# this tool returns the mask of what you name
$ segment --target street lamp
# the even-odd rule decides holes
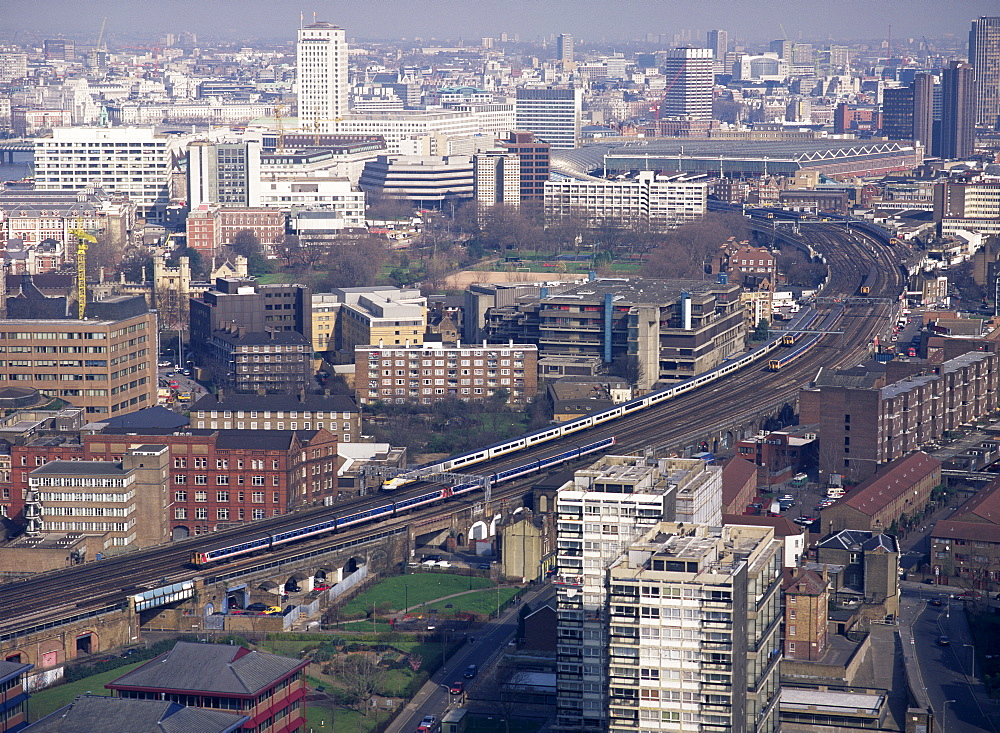
[[[941,733],[946,733],[947,704],[952,704],[957,701],[953,699],[948,699],[943,702],[942,709],[943,711],[942,716],[942,720]]]
[[[966,643],[962,646],[972,649],[971,662],[971,669],[970,676],[975,680],[975,648],[973,644]]]
[[[408,612],[408,584],[404,584],[404,618]]]

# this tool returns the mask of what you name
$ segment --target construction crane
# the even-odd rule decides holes
[[[87,300],[86,277],[86,254],[89,244],[96,244],[98,240],[95,236],[84,230],[82,217],[77,217],[77,227],[70,231],[77,239],[76,263],[77,271],[76,276],[78,317],[80,321],[84,319]]]
[[[103,19],[100,31],[95,46],[95,50],[107,50],[102,46],[107,20],[106,15]]]
[[[274,115],[276,120],[277,134],[277,141],[276,148],[277,152],[283,153],[285,151],[284,140],[284,129],[283,116],[287,106],[283,104],[276,104],[274,107]]]
[[[334,129],[336,129],[336,125],[344,119],[343,117],[339,117],[332,119],[314,119],[309,127],[311,127],[313,132],[313,145],[317,147],[320,145],[319,140],[321,133],[321,123],[328,122],[334,123]]]

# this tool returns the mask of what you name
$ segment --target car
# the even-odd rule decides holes
[[[477,569],[480,570],[490,570],[491,568],[491,564],[489,563],[481,563],[477,565]]]
[[[938,637],[936,642],[938,646],[950,646],[950,640],[946,635],[942,635]]]
[[[793,519],[792,521],[798,524],[803,525],[810,525],[817,521],[817,517],[805,516],[800,516]]]
[[[169,361],[159,361],[158,363],[158,367],[163,368],[172,366],[171,362]]]
[[[437,722],[436,716],[432,715],[425,715],[421,722],[421,725],[432,725]]]
[[[785,501],[794,501],[794,497],[790,495],[786,494],[779,497],[778,498],[778,502]]]
[[[283,613],[283,609],[278,606],[271,606],[266,608],[264,612],[270,615],[279,614],[279,615]]]
[[[942,599],[936,597],[929,600],[929,605],[937,607],[942,607],[943,603]]]
[[[246,606],[245,610],[249,612],[261,613],[265,612],[270,608],[267,604],[259,602],[255,602],[250,604]]]
[[[330,585],[323,583],[314,586],[312,591],[324,591],[330,589]]]
[[[186,377],[190,377],[192,373],[190,369],[185,368],[181,370],[181,374]]]
[[[470,664],[465,670],[462,676],[467,679],[472,679],[476,677],[478,671],[478,667],[474,664]]]
[[[423,557],[423,562],[430,561],[436,562],[442,560],[441,555],[437,554],[430,554]]]
[[[455,695],[461,695],[464,691],[464,681],[454,681],[450,686],[449,690],[450,694]]]
[[[177,389],[179,386],[178,380],[172,379],[168,381],[168,386],[173,389]]]

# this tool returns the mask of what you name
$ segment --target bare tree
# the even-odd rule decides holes
[[[510,733],[512,717],[524,703],[525,688],[529,680],[529,675],[506,659],[502,659],[493,668],[490,674],[483,679],[477,686],[477,697],[483,694],[483,700],[490,709],[504,721],[505,733]]]
[[[377,657],[374,653],[353,653],[342,658],[339,663],[338,676],[357,707],[367,717],[370,698],[382,688],[386,675],[386,670],[381,666]]]

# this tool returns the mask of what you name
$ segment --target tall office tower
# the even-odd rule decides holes
[[[520,201],[526,201],[531,200],[540,201],[544,200],[544,184],[549,179],[550,165],[550,151],[551,147],[548,143],[537,140],[531,132],[523,131],[513,131],[508,134],[507,139],[500,142],[500,147],[506,152],[516,154],[519,158],[520,182],[521,180]]]
[[[679,117],[697,120],[710,120],[712,113],[712,94],[714,81],[713,66],[713,53],[711,49],[681,48],[668,50],[664,66],[664,73],[667,85],[661,108],[661,117]]]
[[[348,113],[349,84],[348,67],[348,53],[345,31],[337,26],[326,22],[317,22],[300,29],[298,33],[297,52],[298,93],[299,117],[303,127],[322,133],[335,132],[337,121]]]
[[[728,51],[728,32],[724,30],[709,30],[707,34],[707,39],[706,46],[713,51],[715,62],[723,62]]]
[[[935,155],[947,159],[963,158],[973,154],[974,146],[976,104],[974,70],[970,64],[953,60],[942,74],[942,107],[938,138],[934,148]]]
[[[792,59],[790,59],[793,64],[809,64],[813,63],[814,50],[812,44],[802,43],[795,43],[792,47]]]
[[[203,204],[216,204],[226,207],[260,207],[260,143],[256,141],[224,143],[214,143],[206,141],[195,141],[188,146],[188,204],[192,210]]]
[[[482,206],[490,206],[497,204],[518,205],[521,200],[521,186],[520,159],[518,155],[504,150],[480,153],[473,157],[474,175],[474,198]]]
[[[784,59],[790,63],[792,63],[793,57],[793,42],[786,39],[778,39],[770,42],[769,47],[770,52],[777,53],[779,58]]]
[[[911,140],[913,132],[913,86],[895,88],[887,88],[883,91],[882,102],[882,134],[890,140]]]
[[[981,17],[972,22],[969,40],[969,60],[975,71],[976,97],[976,124],[986,126],[991,129],[1000,130],[1000,17]]]
[[[572,482],[561,488],[556,495],[558,572],[556,583],[558,597],[557,696],[557,724],[560,730],[608,730],[608,637],[616,628],[608,628],[608,608],[605,588],[607,570],[629,544],[663,519],[673,519],[678,505],[704,504],[721,491],[719,470],[692,459],[650,460],[625,456],[606,456],[592,466],[576,472]],[[706,515],[709,525],[722,521],[717,501],[715,511]]]
[[[607,570],[601,611],[607,619],[608,641],[606,646],[608,733],[641,730],[683,732],[769,733],[778,729],[776,700],[780,694],[778,667],[782,655],[780,635],[781,603],[782,543],[769,527],[730,525],[722,526],[661,522],[624,548]]]
[[[911,139],[924,145],[926,155],[933,155],[933,118],[935,87],[935,77],[928,73],[918,73],[914,77],[911,87],[913,91],[913,126]]]
[[[582,90],[578,88],[520,88],[516,89],[515,111],[516,125],[517,129],[531,132],[541,141],[548,143],[554,149],[572,149],[579,145],[582,109]]]
[[[574,37],[569,34],[560,34],[557,38],[557,46],[556,50],[557,60],[565,64],[574,62]]]

